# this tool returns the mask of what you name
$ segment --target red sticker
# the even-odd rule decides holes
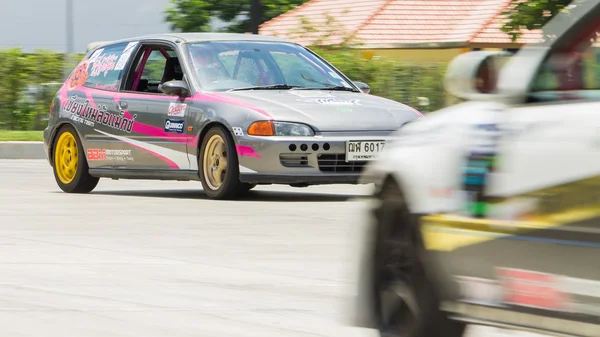
[[[87,152],[87,159],[90,160],[106,160],[106,150],[100,149],[88,149]]]
[[[504,302],[508,304],[558,311],[565,308],[567,301],[567,295],[560,290],[558,285],[558,281],[555,275],[537,272],[522,270],[498,268],[498,272],[505,292]]]

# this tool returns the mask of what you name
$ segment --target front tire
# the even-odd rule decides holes
[[[252,185],[242,183],[239,179],[239,166],[236,148],[233,140],[228,130],[221,126],[213,126],[208,131],[204,137],[201,147],[199,159],[199,170],[200,178],[205,194],[212,199],[235,199],[251,189]]]
[[[89,167],[85,157],[82,144],[74,128],[70,125],[66,125],[61,128],[56,136],[53,148],[53,170],[55,179],[60,189],[67,193],[90,193],[97,185],[100,179],[89,174]]]
[[[462,323],[449,320],[446,314],[439,309],[440,304],[434,284],[426,272],[425,259],[425,249],[418,226],[408,208],[403,194],[400,188],[395,182],[387,181],[383,187],[379,197],[381,204],[375,209],[376,227],[375,242],[372,253],[373,292],[378,329],[383,337],[421,337],[438,336],[461,337],[466,326]]]

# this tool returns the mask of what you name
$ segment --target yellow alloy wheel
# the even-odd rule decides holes
[[[217,190],[224,182],[227,170],[227,154],[225,141],[219,134],[215,134],[207,142],[203,160],[203,167],[205,179],[208,186],[213,190]]]
[[[55,167],[56,173],[60,181],[66,185],[71,183],[74,179],[76,175],[78,167],[78,149],[77,142],[74,136],[71,132],[64,132],[56,142],[54,160],[55,158]]]

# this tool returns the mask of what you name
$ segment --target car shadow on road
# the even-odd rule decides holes
[[[273,191],[257,191],[251,191],[236,201],[274,202],[342,202],[365,197],[364,195],[354,194],[339,194],[317,193],[295,192]],[[200,190],[141,190],[136,191],[124,190],[116,191],[96,191],[89,193],[95,195],[106,195],[117,196],[140,197],[165,198],[182,199],[186,199],[211,200]]]

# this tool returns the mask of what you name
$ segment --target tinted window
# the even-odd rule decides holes
[[[166,65],[166,59],[163,55],[159,50],[153,50],[150,54],[147,60],[142,73],[142,78],[150,81],[151,82],[160,82],[164,73],[165,63]]]
[[[328,64],[324,62],[302,47],[294,44],[238,41],[236,42],[207,42],[190,44],[188,51],[193,63],[198,80],[205,89],[218,91],[255,86],[282,84],[300,87],[313,88],[321,88],[337,86],[353,87],[345,80]]]
[[[551,52],[548,58],[541,67],[533,84],[532,89],[532,96],[538,100],[561,100],[566,97],[571,98],[600,98],[600,44],[597,39],[600,30],[589,36],[582,38],[580,42],[573,44],[570,49]]]
[[[71,81],[76,82],[71,85],[80,85],[91,88],[113,91],[117,91],[125,65],[135,50],[138,42],[131,43],[125,43],[114,45],[99,49],[91,54],[89,58],[83,61],[74,72],[75,76],[71,76]]]

